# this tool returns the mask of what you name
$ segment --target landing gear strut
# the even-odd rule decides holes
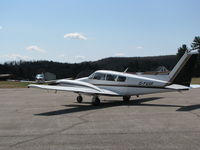
[[[123,101],[127,101],[125,102],[130,101],[131,96],[123,96]]]
[[[80,103],[82,103],[83,98],[82,97],[80,94],[77,98],[77,102]]]
[[[99,100],[98,96],[93,96],[92,101],[92,105],[97,106],[100,104],[100,98]]]

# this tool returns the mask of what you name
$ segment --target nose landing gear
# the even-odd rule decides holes
[[[83,98],[82,97],[80,94],[77,98],[77,102],[80,103],[82,103]]]

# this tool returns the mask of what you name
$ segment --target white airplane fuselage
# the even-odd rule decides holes
[[[89,83],[102,89],[106,89],[114,92],[117,93],[122,96],[127,96],[140,95],[154,93],[163,92],[167,92],[172,91],[163,87],[169,82],[162,80],[161,80],[145,77],[140,76],[127,73],[118,72],[114,71],[100,70],[98,71],[97,71],[89,77],[87,77],[78,79],[76,80],[81,81]],[[105,78],[101,79],[94,79],[95,74],[98,74],[105,75]],[[107,80],[107,76],[110,75],[112,75],[116,77],[115,80],[111,81]],[[125,78],[125,80],[123,81],[119,81],[118,78],[121,77]]]

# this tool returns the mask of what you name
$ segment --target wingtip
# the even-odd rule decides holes
[[[30,84],[26,87],[30,88],[33,87],[34,84]]]

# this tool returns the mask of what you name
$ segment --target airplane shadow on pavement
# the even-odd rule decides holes
[[[111,107],[124,106],[130,106],[128,107],[137,106],[144,106],[161,107],[183,107],[179,105],[161,104],[154,104],[144,103],[147,102],[152,101],[164,98],[162,97],[152,97],[148,98],[143,98],[135,100],[132,100],[128,102],[125,102],[121,100],[103,100],[103,102],[98,106],[91,106],[91,103],[87,102],[82,102],[82,104],[76,103],[78,104],[63,105],[69,108],[53,111],[36,114],[34,115],[41,116],[52,116],[66,114],[74,113],[78,112],[94,110],[103,109]],[[85,104],[89,104],[90,105],[85,105]]]
[[[200,104],[198,104],[194,105],[184,106],[176,110],[179,111],[192,111],[198,109],[200,109]]]

